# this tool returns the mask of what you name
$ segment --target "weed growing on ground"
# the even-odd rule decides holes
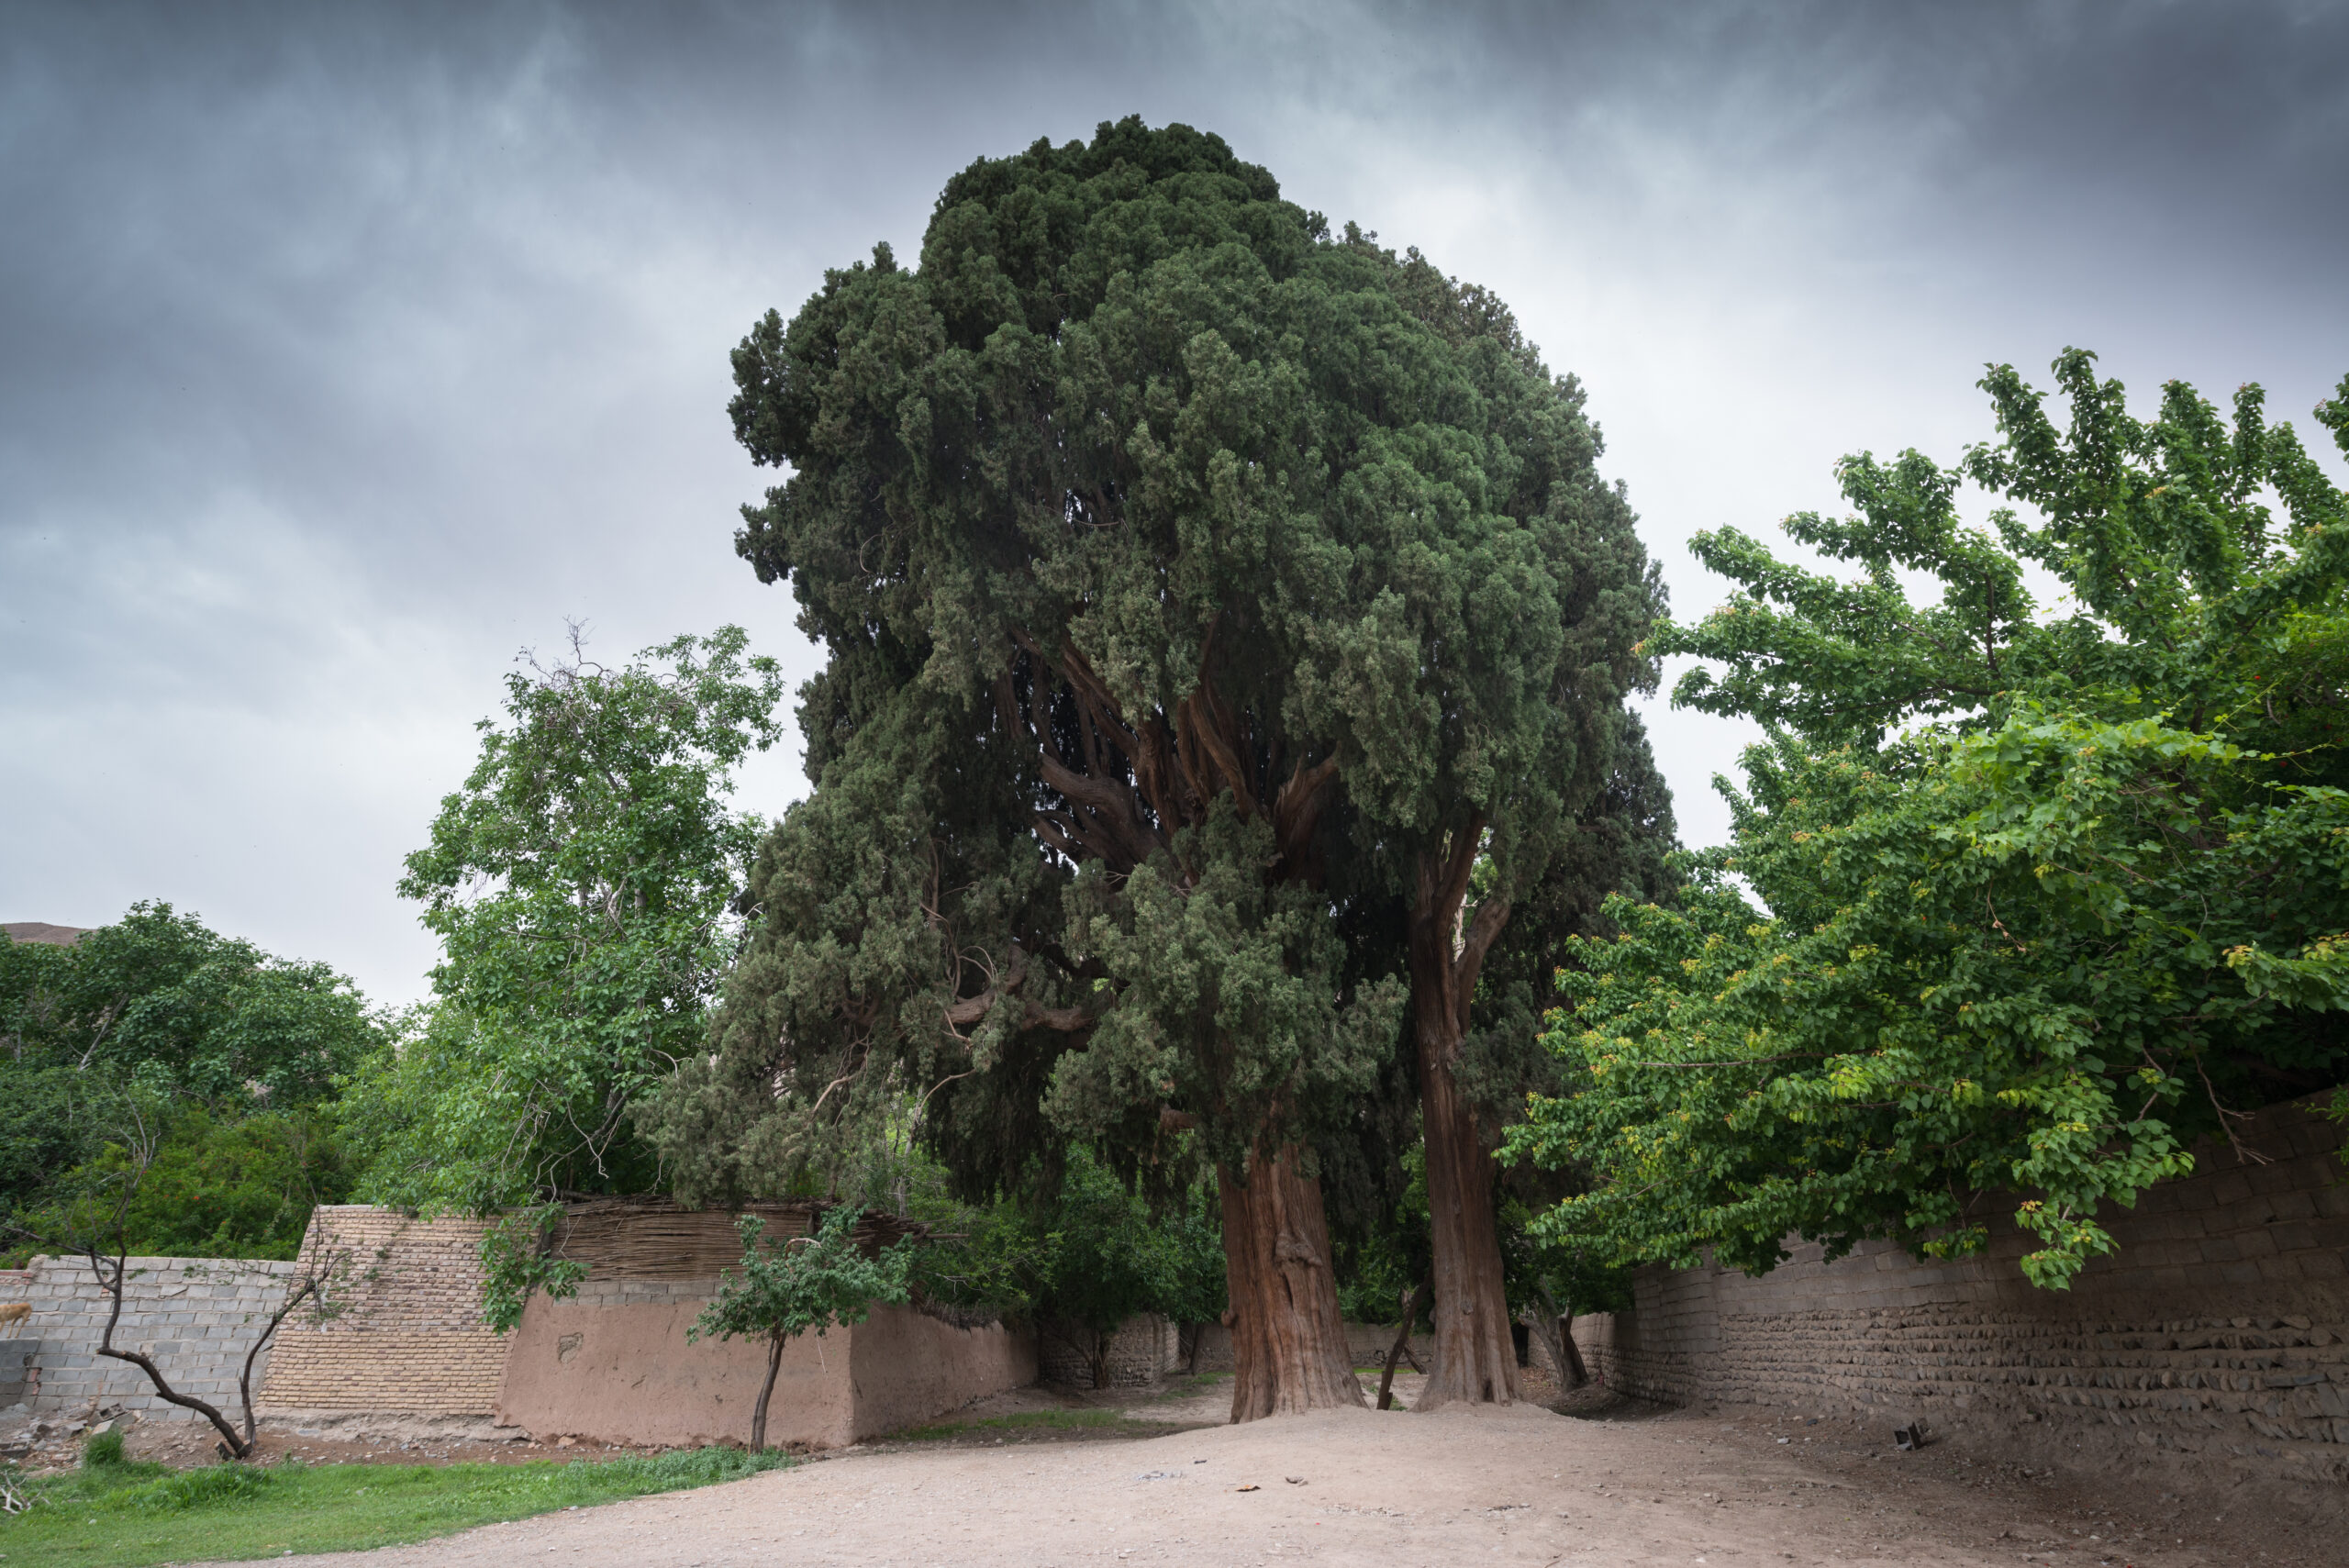
[[[640,1496],[730,1481],[794,1462],[784,1454],[711,1448],[651,1456],[504,1465],[225,1464],[176,1473],[152,1462],[101,1462],[56,1475],[28,1477],[6,1466],[7,1483],[30,1504],[26,1512],[0,1520],[0,1564],[12,1568],[83,1564],[133,1568],[175,1561],[232,1560],[371,1548],[417,1540],[483,1524]]]
[[[1124,1437],[1152,1437],[1186,1429],[1198,1423],[1175,1422],[1111,1407],[1086,1407],[1028,1412],[962,1421],[947,1421],[916,1427],[890,1434],[888,1441],[920,1441],[971,1438],[1026,1431],[1093,1431]],[[1000,1435],[995,1440],[1008,1440]]]
[[[1195,1396],[1207,1391],[1216,1384],[1229,1381],[1234,1375],[1229,1371],[1199,1373],[1181,1379],[1155,1397],[1154,1402],[1163,1403],[1176,1401]]]

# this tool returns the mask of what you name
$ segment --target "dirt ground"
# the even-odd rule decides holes
[[[1586,1393],[1554,1411],[1535,1406],[1417,1414],[1341,1411],[1226,1427],[1227,1382],[1189,1394],[1118,1398],[1029,1389],[973,1409],[964,1418],[1115,1401],[1129,1418],[1113,1429],[971,1429],[948,1440],[874,1442],[722,1487],[653,1496],[483,1529],[415,1546],[299,1560],[318,1568],[506,1568],[539,1562],[572,1568],[726,1568],[733,1563],[1001,1568],[1085,1563],[1281,1564],[1675,1564],[2032,1563],[2337,1568],[2349,1558],[2335,1531],[2271,1503],[2253,1507],[2214,1491],[2184,1496],[1984,1462],[1938,1444],[1901,1453],[1883,1432],[1741,1410],[1661,1410]]]

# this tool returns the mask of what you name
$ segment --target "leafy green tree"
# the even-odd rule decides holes
[[[774,739],[782,677],[772,659],[745,656],[746,634],[729,627],[707,638],[682,637],[613,669],[585,658],[575,628],[568,658],[508,674],[506,725],[483,720],[481,757],[462,790],[445,798],[427,846],[408,857],[400,892],[424,905],[423,921],[444,943],[433,977],[436,1002],[355,1076],[343,1114],[371,1160],[364,1190],[379,1202],[483,1215],[531,1210],[567,1191],[641,1192],[658,1185],[657,1167],[629,1118],[644,1091],[703,1045],[708,1005],[734,952],[741,922],[729,910],[764,825],[726,808],[733,767]],[[494,1234],[528,1253],[534,1227],[526,1219]]]
[[[274,958],[246,940],[223,937],[164,903],[140,902],[113,925],[87,931],[72,944],[0,943],[0,1035],[12,1066],[34,1069],[62,1067],[104,1076],[142,1074],[150,1086],[198,1100],[227,1114],[262,1105],[287,1108],[314,1103],[330,1095],[334,1079],[378,1040],[378,1028],[351,983],[323,964]]]
[[[346,1201],[355,1176],[336,1130],[316,1111],[266,1112],[228,1120],[197,1105],[159,1106],[160,1133],[122,1213],[124,1246],[139,1255],[291,1260],[297,1255],[315,1205]],[[133,1154],[120,1143],[109,1142],[93,1159],[65,1173],[55,1186],[66,1194],[106,1183],[129,1170]],[[27,1218],[33,1229],[54,1231],[36,1210]]]
[[[740,1216],[737,1226],[745,1248],[739,1273],[722,1276],[718,1290],[687,1330],[689,1342],[702,1338],[764,1337],[768,1343],[767,1371],[753,1409],[750,1447],[753,1452],[764,1451],[768,1409],[783,1351],[789,1340],[812,1329],[820,1338],[829,1327],[847,1327],[865,1320],[876,1301],[901,1305],[907,1300],[916,1242],[908,1236],[885,1249],[871,1250],[855,1238],[862,1214],[848,1206],[836,1206],[824,1212],[813,1234],[787,1239],[779,1247],[763,1244],[764,1222],[754,1215]]]
[[[1598,477],[1599,439],[1575,379],[1553,375],[1497,296],[1443,275],[1415,250],[1398,257],[1352,233],[1330,251],[1350,283],[1385,294],[1412,329],[1389,333],[1382,409],[1347,406],[1327,423],[1347,460],[1324,526],[1348,554],[1348,576],[1299,590],[1326,595],[1302,644],[1293,703],[1303,732],[1326,737],[1351,809],[1344,818],[1359,891],[1399,899],[1406,907],[1395,962],[1408,973],[1430,1213],[1435,1346],[1424,1405],[1514,1398],[1517,1383],[1494,1210],[1498,1128],[1548,1065],[1532,1042],[1559,941],[1609,893],[1637,887],[1635,843],[1653,855],[1670,841],[1669,808],[1625,696],[1653,683],[1654,667],[1639,647],[1663,601],[1621,490]],[[1520,928],[1502,970],[1483,984],[1486,958],[1513,923]],[[1643,793],[1650,815],[1633,833],[1623,806]]]
[[[190,1224],[176,1223],[160,1195],[135,1218],[136,1245],[151,1250],[168,1240],[189,1255],[217,1255],[223,1247],[283,1246],[306,1222],[308,1179],[295,1173],[332,1145],[315,1112],[338,1078],[383,1041],[384,1027],[349,981],[322,964],[278,959],[160,903],[138,903],[117,923],[86,932],[70,945],[0,940],[0,1215],[13,1213],[26,1237],[44,1235],[73,1173],[108,1159],[109,1135],[134,1088],[158,1105],[165,1185],[187,1177]],[[339,1162],[330,1156],[313,1173],[338,1197]],[[30,1239],[0,1255],[14,1258],[39,1241]],[[216,1157],[205,1149],[211,1139],[226,1140]]]
[[[1236,1360],[1234,1418],[1359,1400],[1335,1304],[1319,1152],[1350,1140],[1397,1048],[1401,969],[1355,964],[1344,920],[1408,882],[1418,852],[1351,828],[1373,810],[1422,836],[1467,820],[1427,774],[1455,741],[1497,748],[1476,789],[1514,801],[1562,752],[1539,721],[1506,732],[1500,707],[1556,697],[1568,633],[1534,628],[1514,651],[1497,617],[1573,614],[1548,575],[1570,556],[1598,584],[1622,562],[1627,515],[1586,477],[1591,440],[1570,384],[1551,381],[1489,299],[1281,200],[1274,179],[1197,131],[1125,121],[1078,143],[973,164],[942,193],[916,271],[878,247],[871,262],[834,272],[789,324],[770,313],[737,351],[736,430],[755,459],[792,472],[747,518],[737,545],[765,580],[786,579],[829,661],[800,708],[814,789],[761,852],[751,946],[729,987],[713,1068],[688,1064],[664,1103],[662,1146],[689,1191],[761,1191],[836,1166],[875,1117],[912,1096],[926,1141],[972,1191],[1007,1191],[1077,1143],[1159,1191],[1181,1187],[1177,1139],[1217,1171]],[[1421,673],[1427,639],[1475,626],[1477,673]],[[1620,651],[1589,684],[1601,707],[1638,667]],[[1446,724],[1446,702],[1483,703],[1468,730]],[[1564,536],[1585,528],[1614,536],[1577,556]],[[1636,559],[1623,595],[1647,594]]]
[[[1196,1373],[1202,1340],[1197,1329],[1224,1320],[1229,1300],[1218,1195],[1209,1182],[1203,1181],[1155,1212],[1154,1221],[1163,1232],[1169,1264],[1151,1309],[1179,1326],[1194,1329],[1190,1349],[1191,1369]]]
[[[1150,1313],[1193,1324],[1214,1320],[1221,1312],[1221,1251],[1209,1195],[1195,1189],[1164,1214],[1154,1214],[1149,1203],[1085,1150],[1078,1149],[1056,1189],[1029,1221],[1037,1273],[1036,1310],[1045,1331],[1062,1335],[1085,1357],[1096,1388],[1110,1386],[1109,1354],[1117,1330],[1130,1318]]]
[[[2072,412],[2061,431],[2010,368],[1986,378],[2003,439],[1947,471],[1911,452],[1888,466],[1854,457],[1842,469],[1855,519],[1790,518],[1795,537],[1865,572],[1847,584],[1780,562],[1742,535],[1705,536],[1698,550],[1744,591],[1698,625],[1659,631],[1654,645],[1711,662],[1682,682],[1679,701],[1782,727],[1749,753],[1730,848],[1702,856],[1675,910],[1619,904],[1620,939],[1572,946],[1572,1008],[1551,1040],[1585,1075],[1577,1092],[1538,1101],[1516,1147],[1544,1160],[1585,1162],[1599,1179],[1544,1223],[1625,1260],[1693,1261],[1703,1248],[1752,1271],[1776,1264],[1791,1232],[1842,1249],[1880,1236],[1933,1256],[1978,1251],[2002,1190],[2037,1245],[2022,1264],[2033,1283],[2060,1288],[2113,1242],[2098,1212],[2189,1167],[2187,1142],[2266,1100],[2339,1084],[2349,1050],[2338,1018],[2349,996],[2349,765],[2339,744],[2349,648],[2349,503],[2247,385],[2229,423],[2186,385],[2169,385],[2157,417],[2139,422],[2083,352],[2055,361]],[[2037,515],[1998,509],[1989,533],[1960,523],[1955,494],[1965,478]],[[2028,564],[2056,578],[2068,608],[2043,610],[2029,592]],[[2349,450],[2349,384],[2316,415]],[[1911,603],[1901,573],[1937,581],[1938,602]]]

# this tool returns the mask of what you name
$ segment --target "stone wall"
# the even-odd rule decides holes
[[[1393,1343],[1397,1324],[1344,1323],[1350,1362],[1357,1369],[1382,1368]],[[1234,1360],[1230,1329],[1219,1323],[1185,1328],[1185,1364],[1188,1365],[1188,1338],[1196,1334],[1199,1339],[1197,1366],[1200,1373],[1233,1371]],[[1408,1346],[1423,1369],[1432,1354],[1432,1336],[1423,1331],[1414,1331]],[[1412,1369],[1409,1362],[1398,1362],[1398,1370],[1407,1373]]]
[[[114,1337],[117,1347],[142,1351],[154,1359],[176,1390],[210,1402],[232,1417],[241,1408],[237,1386],[246,1355],[284,1297],[291,1262],[137,1257],[128,1260],[123,1308]],[[201,1418],[160,1398],[139,1368],[95,1354],[112,1305],[84,1258],[36,1257],[6,1289],[6,1299],[26,1301],[33,1311],[14,1338],[0,1339],[0,1351],[14,1373],[14,1397],[0,1387],[0,1405],[26,1402],[34,1411],[82,1415],[117,1406],[149,1419]],[[254,1381],[257,1392],[263,1384],[274,1349],[257,1359]]]
[[[567,1225],[560,1244],[592,1272],[573,1299],[532,1298],[510,1337],[485,1328],[479,1222],[413,1219],[374,1206],[323,1206],[313,1216],[304,1257],[332,1260],[323,1310],[306,1304],[285,1321],[254,1372],[256,1414],[273,1423],[404,1431],[419,1425],[491,1434],[581,1435],[632,1443],[679,1444],[745,1440],[767,1352],[763,1342],[688,1341],[685,1333],[718,1285],[710,1261],[740,1247],[729,1215],[645,1202],[587,1207],[594,1225]],[[1034,1335],[996,1326],[963,1328],[909,1309],[878,1307],[865,1325],[796,1340],[785,1356],[770,1417],[770,1441],[834,1447],[942,1414],[1037,1378]],[[243,1356],[284,1296],[295,1263],[134,1258],[118,1343],[153,1353],[178,1387],[231,1410]],[[28,1300],[31,1320],[15,1338],[0,1337],[0,1408],[28,1397],[34,1410],[78,1415],[110,1406],[174,1418],[186,1413],[154,1397],[138,1369],[94,1356],[106,1304],[83,1261],[42,1259],[0,1281],[0,1300]],[[777,1210],[770,1218],[782,1234],[804,1227],[804,1215]]]
[[[1122,1322],[1111,1339],[1108,1359],[1111,1386],[1143,1387],[1153,1385],[1182,1366],[1181,1328],[1171,1319],[1153,1314],[1140,1314]],[[1039,1324],[1037,1358],[1042,1381],[1068,1386],[1091,1387],[1095,1382],[1089,1356],[1090,1331],[1076,1323],[1053,1321]]]
[[[464,1219],[417,1220],[372,1205],[319,1206],[312,1218],[305,1255],[339,1252],[349,1260],[330,1292],[330,1314],[300,1313],[281,1330],[268,1380],[258,1399],[262,1411],[274,1418],[306,1419],[363,1415],[468,1420],[488,1418],[495,1407],[507,1350],[505,1340],[482,1324],[484,1277],[479,1252],[482,1225]]]
[[[2196,1150],[2196,1173],[2147,1191],[2133,1209],[2109,1208],[2101,1218],[2119,1243],[2118,1254],[2092,1261],[2066,1293],[2032,1289],[2017,1266],[2032,1240],[2011,1227],[2012,1200],[1994,1200],[2001,1219],[1983,1257],[1920,1263],[1890,1245],[1866,1244],[1831,1265],[1815,1244],[1790,1244],[1793,1258],[1759,1280],[1714,1266],[1639,1271],[1631,1311],[1578,1318],[1575,1335],[1593,1373],[1621,1392],[1674,1402],[1753,1402],[1808,1414],[1853,1416],[1885,1429],[1918,1417],[1959,1443],[2050,1459],[2147,1457],[2288,1481],[2349,1481],[2349,1190],[2340,1161],[2341,1131],[2307,1101],[2265,1111],[2240,1136],[2257,1159],[2241,1161],[2223,1145]]]
[[[575,1295],[564,1299],[531,1298],[512,1338],[495,1402],[497,1422],[539,1435],[573,1435],[609,1441],[681,1445],[749,1440],[752,1408],[767,1369],[765,1342],[687,1338],[699,1312],[717,1291],[720,1270],[741,1256],[733,1213],[686,1209],[661,1200],[629,1199],[576,1205],[558,1233],[557,1251],[590,1270]],[[1033,1335],[992,1326],[964,1329],[907,1308],[876,1307],[864,1324],[791,1340],[781,1360],[768,1415],[769,1443],[808,1448],[834,1447],[949,1413],[974,1399],[1036,1381]],[[810,1216],[803,1205],[758,1207],[771,1240],[806,1233]],[[859,1230],[882,1244],[903,1229],[886,1216],[869,1216]]]

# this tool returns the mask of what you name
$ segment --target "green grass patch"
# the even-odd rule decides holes
[[[49,1477],[23,1477],[12,1465],[0,1473],[32,1505],[27,1512],[0,1519],[0,1560],[9,1568],[72,1564],[136,1568],[170,1562],[248,1559],[409,1543],[478,1525],[634,1496],[730,1481],[792,1462],[780,1452],[753,1456],[732,1449],[712,1448],[643,1457],[501,1464],[405,1465],[333,1464],[218,1465],[175,1473],[154,1463],[108,1463]]]

